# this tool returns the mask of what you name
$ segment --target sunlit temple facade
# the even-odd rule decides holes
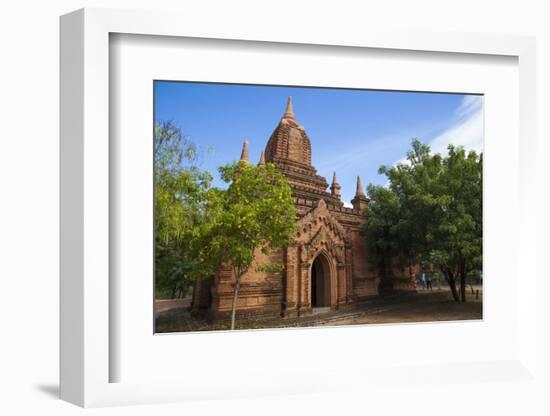
[[[377,272],[368,265],[365,238],[359,234],[359,228],[367,219],[365,208],[369,202],[358,175],[356,189],[351,208],[345,207],[341,199],[341,187],[334,172],[330,186],[325,178],[319,175],[312,163],[312,149],[311,142],[303,126],[298,123],[294,114],[292,101],[289,97],[286,109],[259,158],[259,164],[272,163],[288,180],[299,216],[297,223],[298,230],[291,245],[266,255],[257,252],[254,263],[242,278],[237,303],[237,316],[242,317],[287,317],[292,318],[309,315],[320,310],[347,309],[380,295],[382,286]],[[206,314],[213,319],[226,319],[231,312],[233,289],[236,280],[230,268],[220,270],[213,278],[196,281],[193,294],[192,309],[194,313]],[[404,270],[401,277],[398,270],[391,284],[392,290],[412,290],[411,280]],[[254,266],[270,262],[285,264],[285,271],[276,273],[258,272]],[[244,142],[240,160],[249,162],[248,142]]]

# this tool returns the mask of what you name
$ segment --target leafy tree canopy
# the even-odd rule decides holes
[[[284,176],[276,170],[273,164],[257,166],[243,162],[223,166],[219,168],[222,180],[229,185],[225,190],[211,187],[212,175],[193,166],[198,156],[197,146],[182,134],[180,129],[171,122],[162,122],[155,125],[155,225],[156,285],[157,291],[174,294],[177,288],[186,285],[197,278],[210,276],[223,265],[231,265],[236,277],[232,316],[232,329],[234,325],[235,310],[241,276],[251,267],[257,249],[265,253],[290,243],[295,230],[296,214],[290,188]],[[271,273],[283,271],[283,264],[257,265],[256,270]]]
[[[208,172],[202,171],[193,165],[198,155],[196,145],[183,135],[180,128],[168,121],[155,124],[154,149],[155,218],[155,271],[157,292],[169,294],[173,297],[178,288],[184,289],[197,276],[208,272],[208,265],[198,259],[199,242],[208,226],[208,220],[205,209],[209,196],[212,177]]]
[[[473,151],[467,153],[462,147],[448,146],[448,155],[431,154],[428,146],[414,138],[406,162],[391,166],[382,166],[379,171],[388,178],[388,187],[369,185],[368,190],[370,201],[367,209],[368,221],[361,231],[367,238],[370,262],[386,277],[390,276],[393,266],[406,264],[410,267],[415,264],[428,263],[436,265],[445,275],[454,297],[458,300],[455,281],[460,278],[463,300],[465,300],[465,279],[470,272],[481,269],[482,249],[482,156]]]
[[[276,170],[273,164],[257,166],[241,161],[240,162],[220,167],[221,178],[229,185],[227,190],[218,192],[211,202],[212,218],[214,219],[208,235],[203,257],[208,258],[220,265],[225,264],[232,266],[236,280],[233,300],[231,328],[234,329],[236,303],[242,275],[248,271],[254,259],[256,250],[260,250],[264,253],[290,244],[295,231],[296,214],[289,184],[284,176]],[[259,265],[258,270],[267,270],[265,266]]]

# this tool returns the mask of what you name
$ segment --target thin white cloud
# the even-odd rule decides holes
[[[459,107],[455,113],[458,118],[463,118],[468,116],[482,109],[483,105],[482,96],[474,95],[465,95]]]
[[[433,153],[447,154],[447,145],[463,146],[467,150],[483,151],[484,122],[483,111],[483,96],[467,95],[463,99],[454,116],[452,124],[435,138],[429,142],[430,147]]]
[[[323,171],[330,169],[331,173],[334,169],[343,177],[360,173],[364,175],[364,167],[372,163],[373,158],[384,153],[393,153],[402,143],[404,138],[410,141],[414,137],[422,138],[431,136],[436,132],[435,138],[426,141],[433,153],[447,154],[447,146],[451,144],[458,146],[463,146],[467,150],[483,151],[484,122],[483,111],[483,97],[475,95],[465,95],[449,122],[442,121],[435,124],[413,126],[388,136],[362,141],[358,141],[361,145],[351,147],[344,151],[329,154],[314,161],[319,173],[329,177],[328,173]],[[408,163],[405,156],[393,164]],[[345,206],[352,206],[348,201],[344,201]]]

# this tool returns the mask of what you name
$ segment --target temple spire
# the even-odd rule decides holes
[[[243,146],[241,154],[240,161],[249,162],[249,147],[248,140],[245,139],[243,143]]]
[[[260,159],[258,165],[261,166],[266,164],[265,159],[265,154],[263,150],[261,153]]]
[[[341,194],[340,191],[341,187],[337,180],[336,173],[337,172],[333,172],[333,177],[331,187],[330,187],[332,195],[338,198],[340,198]]]
[[[362,211],[367,207],[369,200],[366,196],[363,190],[362,184],[360,176],[357,176],[357,183],[356,194],[354,198],[353,198],[351,202],[355,210]]]
[[[365,194],[363,190],[362,183],[360,176],[357,176],[357,180],[356,197],[360,196],[365,197]]]
[[[287,106],[285,112],[283,116],[283,119],[290,119],[295,121],[295,117],[293,111],[292,97],[290,96],[288,97]]]

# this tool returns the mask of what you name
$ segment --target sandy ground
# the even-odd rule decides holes
[[[336,318],[327,322],[322,322],[317,325],[344,325],[419,322],[463,320],[477,320],[482,319],[482,301],[481,296],[476,300],[474,295],[468,290],[466,303],[458,303],[452,300],[450,292],[446,290],[436,291],[431,292],[419,291],[418,295],[410,297],[404,301],[394,300],[383,306],[378,310],[368,311],[351,316],[340,318]]]
[[[420,288],[416,294],[375,300],[364,304],[359,310],[349,311],[332,311],[325,314],[290,320],[280,318],[267,321],[237,322],[237,329],[256,329],[290,327],[330,326],[422,322],[466,320],[477,320],[482,319],[482,287],[473,287],[474,293],[468,286],[466,303],[458,303],[453,300],[448,289],[444,288],[427,291]],[[157,300],[155,305],[156,315],[156,332],[183,332],[228,329],[226,324],[213,325],[205,320],[191,317],[188,311],[189,298],[169,300]],[[479,290],[479,296],[476,300],[475,290]]]

